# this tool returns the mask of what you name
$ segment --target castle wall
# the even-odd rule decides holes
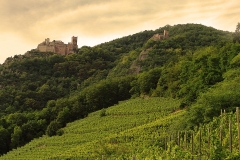
[[[66,46],[64,45],[56,45],[55,48],[55,52],[61,55],[66,55],[67,54],[66,51]]]
[[[55,50],[54,46],[47,46],[46,48],[46,52],[55,52]]]
[[[61,41],[55,41],[55,40],[51,42],[49,38],[45,39],[45,41],[39,44],[37,48],[40,52],[54,52],[61,55],[66,55],[72,53],[74,53],[78,48],[77,41],[77,37],[72,37],[72,42],[71,42],[67,44],[65,44]]]
[[[47,52],[47,46],[38,46],[38,48],[37,49],[41,52]]]

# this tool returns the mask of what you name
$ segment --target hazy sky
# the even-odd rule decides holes
[[[91,46],[135,33],[146,30],[154,30],[168,24],[172,25],[190,23],[199,23],[219,29],[223,30],[234,31],[237,24],[240,20],[240,2],[237,0],[118,0],[37,0],[0,0],[0,63],[3,63],[6,58],[17,54],[23,54],[27,51],[33,49],[46,38],[50,38],[50,40],[61,40],[66,43],[71,41],[71,36],[78,36],[78,46],[87,45]]]

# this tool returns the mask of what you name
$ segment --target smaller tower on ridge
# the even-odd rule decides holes
[[[166,30],[164,30],[164,38],[168,38],[169,36],[169,32]]]
[[[45,39],[45,44],[48,45],[49,45],[50,41],[50,39],[48,38]]]
[[[74,37],[74,35],[72,38],[73,50],[77,50],[78,48],[77,41],[78,37]]]

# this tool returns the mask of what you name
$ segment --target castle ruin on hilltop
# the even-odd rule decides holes
[[[62,41],[58,40],[53,40],[51,43],[49,38],[46,38],[45,41],[44,41],[38,45],[37,50],[39,50],[41,52],[52,52],[62,55],[67,55],[73,53],[75,53],[76,52],[78,48],[77,41],[77,37],[72,36],[72,41],[67,44],[64,44]]]
[[[163,35],[158,33],[153,35],[152,39],[155,41],[162,40],[168,38],[169,38],[169,32],[166,30],[165,29]]]

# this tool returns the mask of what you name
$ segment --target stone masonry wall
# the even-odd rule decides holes
[[[55,40],[51,42],[49,38],[45,39],[45,41],[39,44],[37,48],[40,52],[54,52],[61,55],[66,55],[72,53],[74,53],[78,48],[77,41],[77,37],[72,37],[72,42],[70,42],[67,44],[65,44],[61,41],[55,41]]]

